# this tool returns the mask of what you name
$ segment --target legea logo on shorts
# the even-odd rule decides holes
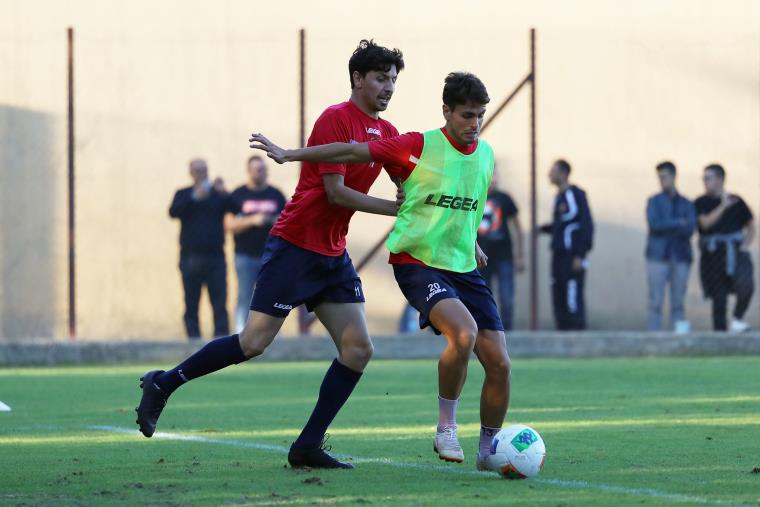
[[[426,302],[430,301],[431,298],[440,293],[447,292],[447,288],[442,288],[439,283],[432,283],[428,284],[429,294],[426,299]]]
[[[274,308],[286,310],[292,310],[293,308],[293,306],[291,305],[287,305],[279,303],[276,303],[272,306],[274,306]]]

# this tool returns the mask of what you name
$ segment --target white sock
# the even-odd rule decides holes
[[[481,426],[480,434],[479,449],[479,454],[484,455],[489,454],[493,438],[500,430],[502,428],[496,428]]]
[[[437,430],[439,432],[443,431],[444,428],[448,426],[456,426],[456,412],[459,400],[449,400],[438,396],[439,404],[439,420]]]

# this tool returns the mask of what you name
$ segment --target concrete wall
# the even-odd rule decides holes
[[[65,27],[76,28],[78,287],[80,333],[84,338],[181,337],[182,297],[177,261],[178,224],[166,215],[174,189],[188,184],[187,161],[196,155],[207,158],[212,176],[223,176],[230,188],[243,181],[248,133],[258,129],[288,147],[298,143],[297,31],[307,28],[307,120],[310,126],[324,107],[348,98],[347,59],[359,39],[367,36],[405,51],[407,66],[386,116],[402,131],[439,127],[442,78],[451,70],[464,69],[477,73],[486,83],[496,105],[528,71],[528,28],[538,29],[539,219],[548,219],[554,192],[544,177],[552,160],[561,156],[572,161],[575,181],[587,190],[598,228],[588,281],[589,322],[595,329],[639,329],[644,326],[646,295],[643,254],[645,236],[644,207],[647,196],[657,190],[653,166],[666,157],[678,163],[681,191],[692,198],[701,193],[701,170],[708,161],[721,161],[729,172],[728,188],[741,194],[756,214],[760,211],[760,5],[756,2],[661,1],[469,2],[392,0],[376,6],[342,2],[102,2],[79,0],[57,2],[0,0],[0,324],[3,337],[62,336],[66,330]],[[528,96],[522,94],[484,135],[496,150],[503,173],[502,185],[512,193],[528,220]],[[403,302],[383,253],[363,272],[371,331],[391,333]],[[348,250],[359,260],[392,222],[389,218],[357,215],[352,223]],[[686,308],[696,328],[708,328],[708,313],[694,272]],[[541,325],[551,328],[546,243],[541,240]],[[288,195],[296,187],[297,165],[271,167],[272,181]],[[517,325],[527,326],[527,276],[518,278]],[[371,193],[391,197],[392,188],[382,177]],[[756,297],[749,315],[760,326],[760,308]],[[229,307],[233,307],[236,279],[231,271]],[[210,311],[202,314],[204,329],[210,333]],[[296,325],[289,321],[284,332],[293,334]]]

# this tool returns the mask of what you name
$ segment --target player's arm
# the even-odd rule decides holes
[[[488,257],[483,251],[480,246],[476,240],[475,247],[475,257],[477,268],[483,268],[487,266]]]
[[[371,162],[372,160],[367,143],[333,143],[296,149],[283,149],[276,145],[260,134],[253,134],[249,140],[251,148],[266,152],[267,156],[280,164],[295,161],[320,162],[350,164]]]
[[[344,183],[344,176],[340,174],[324,174],[322,177],[324,186],[328,201],[331,204],[369,213],[390,216],[396,216],[399,205],[398,201],[392,201],[373,197],[345,186]]]

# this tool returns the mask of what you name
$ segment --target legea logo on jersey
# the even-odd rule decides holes
[[[279,303],[274,303],[274,308],[285,310],[292,310],[293,308],[293,306]]]
[[[367,126],[366,131],[369,134],[373,134],[379,136],[381,136],[382,135],[380,130],[374,128],[368,127]]]
[[[436,199],[434,194],[429,194],[423,204],[434,206],[465,211],[476,211],[479,203],[477,199],[442,194]]]

